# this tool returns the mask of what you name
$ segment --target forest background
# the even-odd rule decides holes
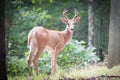
[[[102,47],[104,54],[107,54],[108,44],[109,25],[110,9],[110,1],[108,0],[94,0],[93,7],[94,18],[93,16],[94,23],[94,28],[93,33],[94,31],[93,43],[93,47],[92,49],[87,46],[88,42],[88,0],[12,0],[8,2],[7,1],[6,12],[6,20],[5,18],[6,24],[7,33],[8,45],[8,57],[7,55],[8,63],[8,75],[13,75],[11,76],[19,75],[25,73],[26,76],[27,72],[26,68],[27,68],[26,62],[26,58],[29,52],[28,53],[27,42],[27,37],[29,32],[33,27],[38,26],[43,26],[48,29],[55,30],[64,30],[65,28],[65,24],[63,24],[60,20],[61,16],[62,18],[62,13],[65,8],[69,10],[68,14],[66,15],[72,19],[74,7],[75,8],[77,9],[79,14],[78,14],[81,18],[80,22],[76,25],[74,34],[73,39],[71,42],[66,45],[65,49],[61,52],[59,57],[58,62],[59,67],[65,69],[76,65],[80,67],[83,67],[89,64],[91,64],[99,60],[98,56],[95,55],[99,52],[100,47],[101,49]],[[50,55],[45,52],[41,57],[39,61],[39,69],[41,72],[49,74],[50,72]]]

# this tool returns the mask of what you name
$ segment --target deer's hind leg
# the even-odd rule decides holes
[[[40,50],[39,48],[33,60],[34,68],[36,72],[36,76],[37,75],[39,74],[38,67],[38,60],[44,49],[44,45],[43,47],[40,47]]]
[[[31,64],[35,53],[37,49],[37,47],[35,39],[32,39],[30,45],[29,50],[29,54],[27,62],[28,68],[28,72],[30,77],[32,73],[31,70]]]
[[[34,55],[36,51],[35,47],[31,49],[30,50],[27,62],[28,68],[28,72],[30,77],[32,75],[31,68],[31,63],[33,59]]]

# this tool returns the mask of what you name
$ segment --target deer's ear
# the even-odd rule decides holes
[[[63,23],[67,23],[68,21],[65,17],[61,17],[61,20]]]
[[[78,16],[74,18],[74,22],[77,23],[80,21],[80,17]]]

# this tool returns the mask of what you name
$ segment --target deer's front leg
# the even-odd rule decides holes
[[[53,76],[55,74],[57,61],[58,55],[60,51],[58,50],[55,51],[55,52],[51,54],[51,64],[52,68],[51,73]]]

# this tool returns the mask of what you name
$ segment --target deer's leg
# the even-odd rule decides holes
[[[51,74],[54,75],[55,74],[57,61],[58,55],[60,51],[61,50],[57,49],[54,51],[55,52],[51,54],[51,63],[52,67]]]
[[[27,61],[28,65],[28,71],[30,77],[31,75],[31,65],[32,59],[34,55],[35,51],[34,50],[30,50],[29,56]]]
[[[36,72],[36,76],[37,75],[39,74],[38,67],[38,60],[40,56],[43,51],[44,48],[40,48],[42,49],[39,49],[33,60],[34,68]]]
[[[29,47],[29,51],[30,51],[27,62],[28,64],[28,68],[29,76],[31,76],[31,63],[33,59],[34,55],[35,51],[36,53],[37,47],[35,39],[31,39],[31,41]]]

